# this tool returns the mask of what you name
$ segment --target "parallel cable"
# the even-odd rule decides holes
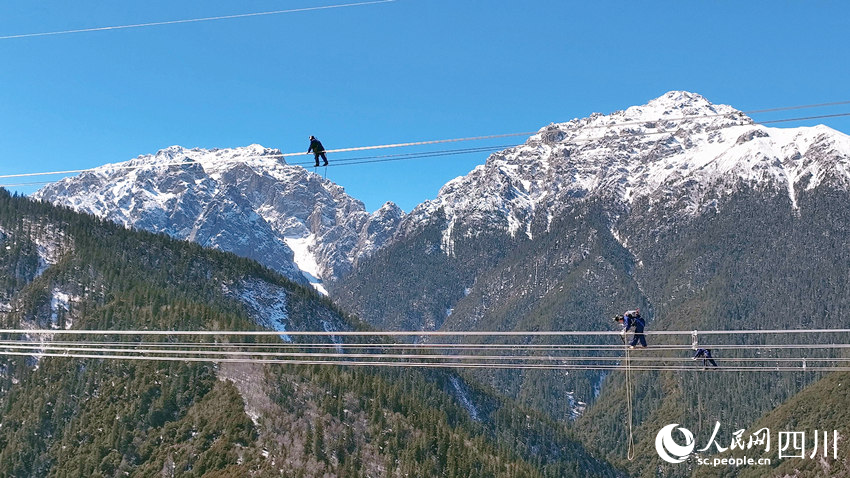
[[[803,117],[797,118],[783,119],[762,121],[757,124],[768,124],[779,123],[808,120],[819,119],[832,118],[850,116],[850,113],[838,113],[836,114],[822,115]]]
[[[635,456],[635,448],[633,434],[632,384],[631,379],[631,369],[630,352],[629,348],[625,348],[626,358],[626,377],[628,426],[628,439],[627,458],[629,461],[633,461]]]
[[[575,362],[620,362],[623,356],[583,356],[561,355],[508,355],[448,354],[428,354],[352,353],[338,352],[334,353],[314,352],[275,352],[236,350],[204,350],[149,348],[125,348],[82,346],[58,346],[54,344],[32,342],[28,344],[0,344],[0,349],[13,350],[29,350],[36,354],[46,351],[115,353],[140,355],[149,354],[184,356],[201,356],[210,355],[263,357],[318,358],[365,358],[386,360],[390,359],[445,360],[524,361]],[[715,360],[722,363],[734,363],[739,362],[762,363],[799,362],[804,360],[810,362],[850,362],[850,357],[730,357],[726,358],[716,357]],[[656,356],[648,357],[631,357],[627,350],[626,359],[626,368],[632,361],[643,362],[692,362],[693,358]]]
[[[238,363],[438,368],[485,368],[531,370],[620,370],[626,373],[627,399],[631,400],[631,371],[693,371],[704,368],[681,365],[693,358],[661,355],[657,352],[682,352],[689,349],[688,345],[667,344],[641,349],[635,358],[627,348],[624,365],[621,356],[604,355],[623,351],[623,346],[592,344],[472,344],[468,343],[408,344],[280,343],[276,344],[143,341],[52,340],[53,335],[73,334],[87,336],[132,335],[138,337],[152,335],[204,337],[273,335],[334,336],[366,336],[431,335],[465,337],[470,335],[508,338],[562,335],[593,335],[603,338],[620,332],[596,331],[432,331],[428,332],[416,331],[228,331],[70,330],[0,329],[0,337],[22,335],[26,338],[0,340],[0,356],[59,357],[67,358]],[[777,356],[716,357],[722,371],[753,372],[825,372],[850,370],[848,357]],[[802,344],[732,344],[702,345],[713,350],[726,348],[741,351],[779,350],[844,349],[850,347],[848,343],[806,343]],[[760,330],[734,330],[700,331],[701,335],[808,334],[826,334],[849,333],[850,329],[764,329]],[[656,331],[654,335],[691,335],[694,331]]]
[[[220,335],[225,336],[273,336],[277,335],[300,336],[358,336],[369,337],[382,336],[391,337],[395,336],[410,337],[444,337],[448,336],[467,337],[471,336],[484,337],[518,337],[587,336],[620,336],[620,331],[577,331],[573,330],[551,331],[388,331],[307,331],[261,330],[248,331],[242,330],[132,330],[54,329],[0,329],[0,334],[63,335],[137,335],[210,336]],[[740,330],[700,330],[699,335],[727,335],[804,334],[843,334],[850,333],[850,329],[744,329]],[[693,335],[693,330],[687,331],[646,331],[644,335]]]
[[[326,153],[350,152],[451,143],[455,142],[476,141],[517,136],[532,136],[542,131],[536,131],[422,141],[325,150]],[[651,119],[602,125],[593,125],[577,126],[568,130],[606,129],[639,124],[662,122],[676,122],[726,116],[730,114],[713,114],[687,117]],[[41,176],[77,174],[86,172],[103,171],[104,165],[92,168],[75,169],[41,172],[9,174],[0,175],[0,179],[6,179]],[[110,171],[139,169],[149,167],[164,167],[199,164],[196,160],[167,162],[156,164],[116,165],[108,167]],[[850,112],[833,114],[753,122],[747,124],[756,125],[850,116]],[[218,163],[245,162],[251,159],[300,156],[312,154],[300,151],[286,153],[248,156]],[[763,110],[753,110],[750,114],[765,111],[780,111],[784,109],[801,109],[846,104],[850,101],[775,108]],[[663,131],[620,134],[617,137],[632,137],[671,134],[669,130]],[[0,187],[13,187],[51,183],[49,182],[30,182],[32,183],[0,184]],[[579,138],[568,143],[592,142],[608,137],[595,137],[593,138]],[[430,157],[432,152],[408,153],[412,157],[420,154],[424,157]],[[447,153],[453,150],[433,151],[433,153]],[[353,161],[366,158],[346,158]],[[490,148],[481,147],[481,152]],[[467,151],[457,150],[458,154]],[[469,148],[470,152],[478,148]],[[741,125],[729,125],[729,127]]]
[[[37,354],[25,352],[0,351],[0,356],[28,356],[97,359],[173,362],[237,363],[254,364],[305,365],[331,365],[385,367],[418,368],[488,368],[530,370],[604,370],[621,371],[626,369],[621,365],[572,365],[538,364],[475,363],[457,362],[431,362],[371,361],[321,360],[293,360],[242,358],[217,358],[116,355],[63,353],[49,353]],[[850,366],[812,367],[808,368],[780,366],[742,366],[740,367],[722,367],[712,368],[711,371],[738,372],[822,372],[850,371]],[[631,366],[634,371],[660,371],[705,372],[702,367]]]
[[[460,155],[484,152],[493,152],[505,149],[516,145],[500,145],[494,146],[447,150],[441,150],[425,152],[388,155],[342,158],[342,159],[335,158],[329,166],[333,167],[406,160]],[[14,175],[0,175],[0,178],[35,176],[92,172],[99,168],[91,168],[89,169],[73,170],[43,173],[29,173]],[[33,186],[50,184],[57,181],[35,181],[19,183],[0,184],[0,187],[16,187]],[[283,154],[271,154],[231,160],[218,163],[242,163],[249,159],[283,157]],[[130,165],[126,166],[113,166],[110,170],[131,170],[145,168],[153,165]],[[199,164],[197,161],[174,162],[155,165],[168,167]],[[286,163],[293,166],[302,166],[306,169],[314,164],[309,161]]]
[[[16,340],[0,341],[0,347],[8,345],[35,344],[66,346],[156,347],[163,348],[189,347],[202,348],[237,348],[248,349],[252,348],[275,349],[321,349],[330,348],[353,349],[386,349],[395,350],[450,349],[487,351],[500,350],[521,350],[542,352],[549,351],[595,351],[610,352],[623,350],[621,345],[500,344],[439,343],[429,344],[414,344],[392,343],[383,344],[367,343],[299,343],[295,342],[281,343],[244,343],[240,342],[224,343],[194,342],[150,342],[140,341],[134,342],[126,341],[118,342],[92,341]],[[807,349],[816,348],[833,349],[850,348],[850,344],[818,344],[756,344],[746,345],[734,344],[702,345],[708,349],[727,349],[731,350],[750,349]],[[692,350],[691,345],[655,345],[640,350],[641,353],[647,353]]]
[[[850,104],[850,101],[837,101],[835,102],[830,102],[826,103],[791,106],[754,110],[750,110],[743,113],[746,114],[754,114],[772,112],[793,110],[802,109],[807,109],[823,107],[827,107]]]
[[[393,2],[394,0],[374,0],[354,3],[330,5],[282,10],[226,15],[210,17],[165,21],[89,28],[59,31],[17,34],[0,36],[0,40],[16,39],[79,33],[104,31],[158,26],[223,20],[250,17],[274,15],[340,8],[361,6]]]

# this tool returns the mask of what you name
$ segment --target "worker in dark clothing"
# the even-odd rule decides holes
[[[709,362],[714,368],[718,366],[714,359],[713,360],[712,354],[710,349],[698,348],[695,352],[695,354],[692,359],[696,361],[699,357],[703,359],[703,367],[706,368]]]
[[[625,343],[626,333],[634,326],[634,335],[632,340],[629,345],[629,348],[634,349],[639,342],[643,347],[647,347],[644,331],[645,323],[644,319],[640,316],[639,309],[635,309],[626,312],[622,315],[615,316],[614,320],[620,323],[623,327],[621,334]]]
[[[321,157],[324,161],[324,166],[328,166],[328,161],[325,152],[325,150],[321,142],[313,136],[310,136],[310,145],[307,152],[309,153],[312,152],[315,157],[315,167],[319,167],[319,158]]]

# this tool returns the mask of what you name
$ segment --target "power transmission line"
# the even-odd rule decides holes
[[[470,354],[435,354],[409,353],[405,354],[391,353],[323,352],[275,352],[239,350],[209,350],[146,348],[123,348],[88,346],[65,346],[48,343],[29,342],[31,343],[8,344],[2,345],[0,349],[13,350],[34,350],[36,354],[47,351],[116,353],[146,356],[146,354],[177,356],[226,356],[292,358],[350,358],[363,358],[387,360],[405,359],[432,360],[476,360],[509,362],[514,361],[583,362],[593,361],[606,362],[623,360],[623,356],[587,355],[528,355],[502,354],[492,355]],[[760,362],[776,363],[808,361],[809,362],[850,362],[850,357],[714,357],[717,362]],[[689,357],[682,357],[653,355],[631,357],[631,361],[644,362],[661,362],[694,361]]]
[[[182,347],[189,347],[197,349],[270,349],[275,350],[286,349],[311,350],[315,349],[410,350],[457,350],[491,352],[502,351],[553,352],[573,351],[578,352],[623,352],[623,345],[592,345],[536,344],[489,344],[449,343],[419,344],[388,343],[384,344],[366,343],[222,343],[196,342],[150,342],[140,341],[129,342],[83,341],[79,340],[69,341],[39,340],[10,340],[0,342],[0,347],[37,344],[41,346],[53,345],[62,346],[102,346],[131,348],[136,347],[155,347],[161,349],[172,349]],[[850,343],[811,343],[802,344],[700,344],[699,347],[714,350],[803,350],[819,349],[826,350],[850,349]],[[652,345],[645,349],[639,349],[640,354],[677,351],[689,351],[694,348],[691,344],[683,345]]]
[[[531,136],[541,132],[535,131],[435,140],[333,149],[324,151],[328,153],[350,152],[418,146],[470,141],[476,141],[517,136]],[[672,118],[665,118],[597,125],[576,126],[567,130],[606,129],[648,123],[677,122],[718,117],[731,116],[727,114],[712,114]],[[503,149],[511,145],[455,150],[440,150],[431,152],[411,153],[384,157],[387,160],[416,159],[421,157],[442,156],[452,152],[458,154]],[[103,170],[103,165],[95,168],[90,168],[0,175],[0,179],[4,179],[56,175],[66,175]],[[118,165],[108,168],[112,170],[130,170],[148,167],[164,167],[199,164],[197,160],[138,165]],[[826,115],[790,118],[747,123],[753,125],[777,123],[850,116],[850,112]],[[254,155],[226,161],[221,161],[217,164],[234,162],[241,163],[251,159],[300,156],[311,154],[306,152],[290,152],[286,153],[263,155]],[[780,111],[788,109],[799,109],[850,104],[850,100],[837,102],[783,107],[752,111],[748,114],[767,111]],[[618,137],[635,137],[668,134],[672,131],[666,131],[619,134]],[[46,184],[51,182],[30,182],[32,183],[0,184],[0,187],[13,187]],[[360,164],[379,161],[365,161],[353,163],[355,161],[383,157],[345,158],[343,161],[353,161],[349,164]],[[566,144],[596,141],[608,137],[579,138]],[[307,165],[308,163],[292,163]]]
[[[442,343],[433,344],[369,343],[234,343],[82,340],[86,336],[132,335],[137,336],[188,336],[198,338],[228,336],[279,336],[285,334],[294,336],[353,337],[439,336],[444,337],[556,338],[560,336],[593,336],[603,339],[620,333],[605,331],[427,331],[200,331],[0,329],[0,336],[22,335],[26,338],[0,340],[0,355],[92,359],[206,362],[213,363],[254,363],[288,365],[323,365],[425,368],[488,368],[527,370],[688,371],[703,370],[698,366],[685,366],[682,362],[691,362],[693,358],[674,355],[692,349],[694,345],[665,344],[637,350],[624,364],[624,346],[603,344],[514,344]],[[718,370],[744,372],[829,372],[850,369],[848,357],[766,356],[740,356],[741,351],[800,351],[849,349],[849,343],[820,343],[826,334],[850,334],[850,329],[752,329],[748,330],[654,331],[646,335],[695,336],[730,335],[755,337],[792,334],[803,337],[812,334],[819,343],[775,344],[699,344],[703,348],[736,350],[739,355],[713,358],[722,365]],[[81,335],[81,340],[53,341],[53,335]]]
[[[235,330],[126,330],[56,329],[0,329],[0,334],[57,335],[141,335],[204,336],[277,336],[281,335],[296,336],[349,336],[372,337],[382,336],[389,337],[447,337],[455,336],[502,337],[600,336],[620,336],[620,331],[580,331],[572,330],[550,331],[372,331],[313,331],[257,330],[253,331]],[[742,329],[735,330],[645,331],[644,335],[668,335],[691,336],[695,333],[700,336],[707,335],[823,334],[835,333],[842,334],[850,333],[850,329]]]
[[[528,370],[600,370],[623,371],[627,368],[623,365],[525,364],[491,363],[375,361],[349,360],[306,360],[296,359],[292,360],[245,358],[226,358],[121,355],[86,354],[72,353],[40,353],[5,351],[0,350],[0,356],[26,356],[144,361],[227,363],[294,365],[325,365],[415,368],[488,368]],[[844,366],[814,367],[790,366],[736,366],[711,368],[710,371],[739,372],[819,372],[850,371],[850,367]],[[640,371],[678,371],[687,372],[704,371],[702,367],[662,366],[631,365],[631,370]]]

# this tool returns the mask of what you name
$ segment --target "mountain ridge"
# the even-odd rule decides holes
[[[130,227],[165,233],[177,238],[190,240],[258,260],[298,282],[311,284],[323,293],[322,278],[333,278],[345,274],[355,259],[371,252],[386,240],[386,230],[404,214],[397,206],[389,202],[373,214],[366,212],[363,203],[347,195],[342,187],[300,167],[286,164],[279,150],[252,145],[247,147],[209,150],[174,146],[121,163],[108,164],[47,186],[34,194],[33,198],[46,200],[109,219]]]
[[[543,127],[523,144],[490,155],[484,164],[445,184],[434,199],[424,201],[407,214],[390,201],[370,215],[360,201],[347,195],[343,188],[300,167],[287,164],[280,151],[258,145],[210,150],[172,146],[151,155],[142,155],[127,162],[109,164],[47,186],[35,193],[33,197],[65,205],[130,226],[167,234],[254,258],[300,283],[310,283],[324,293],[347,276],[360,261],[421,228],[443,210],[441,251],[452,254],[452,232],[459,228],[470,231],[492,228],[508,230],[512,236],[521,231],[531,239],[534,221],[545,221],[547,227],[566,205],[592,196],[627,209],[645,197],[652,203],[679,202],[679,215],[692,216],[717,206],[719,198],[743,184],[785,188],[795,209],[800,190],[811,190],[824,180],[846,188],[850,183],[850,137],[824,126],[786,129],[758,125],[734,107],[713,104],[700,94],[673,90],[649,102],[605,115],[599,113]]]
[[[727,105],[713,105],[700,95],[675,90],[640,106],[604,115],[599,114],[545,127],[523,144],[494,154],[468,174],[447,182],[435,199],[426,201],[412,210],[404,223],[422,222],[442,207],[448,216],[445,231],[448,236],[457,220],[486,220],[515,234],[520,228],[529,236],[533,216],[545,214],[548,222],[558,213],[560,204],[595,196],[628,206],[644,196],[656,203],[687,195],[682,212],[691,216],[716,204],[716,193],[724,194],[739,179],[751,185],[779,184],[785,187],[794,206],[799,188],[812,189],[825,180],[834,180],[846,188],[850,183],[850,137],[824,126],[784,129],[759,126],[739,111]]]

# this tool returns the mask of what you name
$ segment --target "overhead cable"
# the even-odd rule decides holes
[[[366,358],[384,360],[474,360],[497,361],[544,361],[555,362],[622,361],[622,356],[615,356],[532,355],[500,354],[496,355],[464,354],[423,354],[419,353],[403,354],[394,353],[312,352],[274,352],[239,350],[202,350],[180,349],[140,348],[125,349],[110,347],[45,345],[35,342],[28,344],[0,345],[0,349],[11,350],[29,350],[31,354],[39,354],[45,351],[78,352],[91,352],[115,354],[130,354],[143,356],[147,354],[177,356],[234,356],[315,359],[340,358]],[[850,362],[850,358],[845,357],[714,357],[719,362],[766,362],[770,363],[807,361],[812,362]],[[630,360],[640,362],[662,362],[693,361],[691,357],[655,356],[632,356]]]
[[[334,149],[324,150],[328,153],[349,152],[440,144],[456,142],[475,141],[516,136],[531,136],[541,132],[535,131],[435,140]],[[662,122],[675,122],[722,116],[729,116],[729,114],[714,114],[710,115],[693,116],[664,119],[649,119],[636,122],[625,122],[602,125],[589,125],[573,128],[569,130],[602,129],[607,129],[638,124]],[[0,175],[0,179],[6,179],[41,176],[77,174],[102,170],[103,166],[89,168]],[[168,162],[156,164],[116,165],[110,166],[110,170],[130,170],[148,167],[164,167],[199,164],[196,160]],[[836,114],[791,118],[754,122],[747,123],[754,125],[850,116],[850,112]],[[276,154],[260,155],[253,155],[220,162],[220,163],[239,162],[245,162],[250,159],[300,156],[311,154],[306,152],[300,151]],[[761,111],[779,111],[783,109],[798,109],[850,103],[849,101],[812,105],[804,105],[780,108],[774,108]],[[624,134],[618,134],[617,137],[632,137],[671,134],[669,130],[654,132],[631,132]],[[398,160],[404,159],[412,159],[416,156],[429,157],[431,152],[421,152],[398,156]],[[569,143],[576,143],[590,142],[608,138],[604,136],[591,138],[579,138]],[[28,185],[45,184],[50,182],[32,182],[34,183],[0,184],[0,187],[8,187]],[[467,150],[455,150],[459,154],[469,152],[477,148],[471,148]],[[454,150],[433,151],[433,153],[448,153]],[[365,158],[345,158],[352,161]],[[491,147],[482,147],[482,151]],[[378,161],[363,161],[364,163]],[[443,154],[434,154],[438,156]],[[402,156],[411,156],[406,158]]]
[[[130,350],[141,347],[148,347],[163,350],[183,348],[205,349],[280,350],[296,349],[301,350],[329,349],[370,350],[448,351],[457,350],[485,352],[507,351],[548,352],[623,352],[623,345],[573,344],[508,344],[426,343],[414,344],[392,343],[381,344],[369,343],[296,343],[291,342],[275,343],[246,343],[170,342],[130,341],[118,342],[73,340],[69,341],[37,340],[23,340],[0,340],[0,347],[24,345],[28,348],[44,346],[115,347],[122,347]],[[700,344],[702,348],[714,350],[809,350],[815,349],[837,350],[850,348],[849,343],[810,343],[808,344]],[[658,352],[692,351],[692,345],[654,345],[639,349],[640,354],[652,354]]]
[[[28,356],[120,360],[174,362],[236,363],[251,364],[304,365],[323,365],[416,368],[474,368],[536,370],[562,370],[566,371],[579,370],[625,370],[624,365],[526,364],[447,362],[426,362],[335,360],[293,360],[242,358],[174,357],[158,356],[111,355],[66,353],[42,353],[38,354],[0,350],[0,356]],[[850,371],[850,367],[839,366],[819,367],[759,366],[739,366],[735,367],[717,367],[709,370],[727,372],[819,372]],[[674,371],[691,372],[706,371],[700,367],[631,365],[631,371]]]
[[[261,12],[248,13],[199,18],[165,21],[132,24],[76,29],[58,31],[16,34],[0,36],[0,40],[16,39],[47,36],[92,32],[106,31],[137,28],[168,25],[214,21],[241,18],[296,13],[330,9],[361,6],[393,2],[394,0],[375,0],[354,3],[330,5]]]
[[[593,336],[609,336],[620,335],[619,331],[597,331],[593,330],[579,331],[574,330],[546,331],[383,331],[307,331],[261,330],[248,331],[244,330],[125,330],[56,329],[0,329],[0,334],[61,335],[149,335],[196,336],[273,336],[277,335],[300,336],[360,336],[373,337],[378,336],[395,337],[399,336],[412,337],[444,337],[448,336],[509,337]],[[811,334],[850,333],[850,329],[742,329],[738,330],[698,330],[699,335],[754,335],[777,334]],[[681,335],[691,336],[695,331],[661,331],[644,331],[645,335]]]

